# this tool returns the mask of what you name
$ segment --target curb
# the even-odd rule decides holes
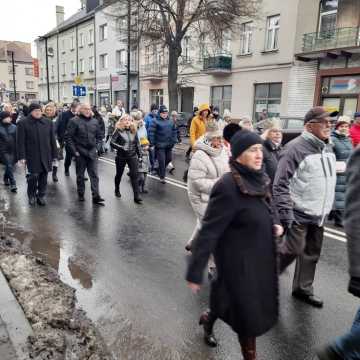
[[[5,324],[10,340],[16,352],[18,360],[28,360],[29,358],[27,347],[27,341],[29,336],[33,335],[32,329],[22,309],[11,290],[7,281],[1,269],[0,270],[0,317]]]

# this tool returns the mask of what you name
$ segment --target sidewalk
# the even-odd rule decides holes
[[[0,318],[0,356],[1,360],[14,360],[18,359],[15,350],[11,341],[10,340],[7,328],[1,317]]]

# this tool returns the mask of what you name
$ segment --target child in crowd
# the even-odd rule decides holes
[[[142,138],[141,137],[140,142],[142,149],[142,158],[139,164],[138,175],[140,193],[146,194],[148,192],[146,188],[146,183],[147,175],[149,171],[150,167],[149,148],[150,143],[149,142],[147,138]]]

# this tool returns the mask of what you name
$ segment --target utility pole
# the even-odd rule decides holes
[[[130,112],[130,83],[131,63],[131,0],[127,0],[128,4],[127,13],[127,98],[127,102],[126,107],[128,112]]]
[[[16,85],[16,81],[15,66],[14,55],[14,51],[11,51],[12,66],[13,82],[14,89],[14,93],[15,103],[17,100],[17,96]]]

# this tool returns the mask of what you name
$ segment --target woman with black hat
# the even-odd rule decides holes
[[[218,277],[212,284],[210,300],[210,310],[201,315],[200,324],[204,326],[206,344],[215,347],[217,342],[213,332],[214,322],[219,318],[231,326],[238,336],[242,351],[245,360],[256,360],[256,338],[264,334],[275,325],[278,315],[278,281],[275,236],[281,236],[283,231],[274,213],[270,198],[269,179],[262,169],[263,158],[262,139],[256,134],[245,130],[236,132],[231,141],[232,155],[230,162],[231,172],[224,175],[214,186],[201,228],[193,243],[192,254],[186,277],[189,287],[195,292],[199,291],[204,269],[208,261],[210,254],[214,254]]]

